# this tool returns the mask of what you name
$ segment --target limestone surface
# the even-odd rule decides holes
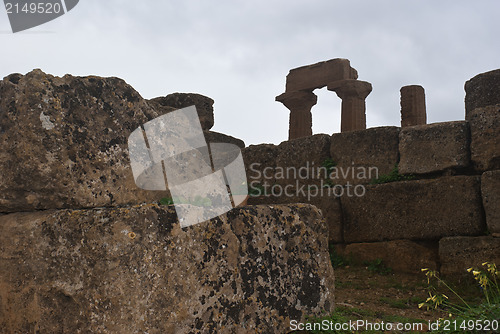
[[[325,180],[325,173],[320,169],[325,161],[330,158],[330,136],[325,134],[318,134],[311,136],[288,141],[281,143],[278,147],[276,159],[276,165],[277,169],[276,176],[276,183],[284,187],[290,185],[297,189],[297,185],[310,185],[314,184],[320,186]],[[281,176],[280,171],[285,171]]]
[[[245,147],[245,143],[240,139],[224,134],[218,132],[210,131],[204,131],[204,135],[207,142],[208,143],[224,143],[233,144],[239,147],[239,148],[243,148]]]
[[[470,237],[458,236],[456,237],[447,237],[440,240],[439,245],[439,254],[441,265],[440,273],[444,275],[450,274],[461,275],[470,275],[466,269],[473,267],[485,269],[481,264],[485,262],[500,264],[500,238],[496,238],[488,236]]]
[[[342,252],[353,260],[362,263],[366,261],[370,262],[381,259],[385,265],[397,272],[419,273],[423,268],[429,268],[434,270],[438,268],[438,252],[437,245],[433,245],[429,243],[420,243],[408,240],[396,240],[391,241],[368,243],[356,243],[347,245]]]
[[[262,144],[258,145],[251,145],[243,149],[242,153],[245,165],[248,183],[250,186],[255,185],[261,185],[265,183],[274,184],[275,182],[275,175],[274,171],[276,167],[276,159],[278,146],[273,144]]]
[[[332,180],[334,183],[341,184],[347,183],[356,184],[368,183],[378,175],[389,174],[398,161],[399,154],[398,149],[400,128],[396,127],[378,127],[361,131],[333,134],[331,138],[331,143],[330,152],[332,160],[335,162],[339,172],[337,178]],[[372,178],[368,177],[370,168],[376,168],[372,169]],[[364,170],[366,177],[361,174]]]
[[[319,315],[322,311],[331,312],[334,306],[334,275],[327,250],[327,232],[319,211],[311,205],[285,205],[242,207],[207,222],[183,229],[179,227],[173,207],[159,207],[154,204],[130,207],[77,210],[54,210],[31,213],[16,213],[0,216],[0,333],[7,333],[215,333],[283,333],[288,328],[290,320],[303,320],[305,315]]]
[[[466,95],[465,99],[466,117],[467,120],[471,117],[471,112],[478,108],[482,108],[490,106],[495,106],[500,107],[500,69],[499,69],[479,74],[469,80],[465,84],[465,89]]]
[[[452,176],[431,180],[421,180],[398,182],[367,186],[365,196],[361,197],[341,197],[344,227],[344,238],[347,243],[380,241],[406,239],[415,240],[434,240],[447,236],[476,236],[484,234],[486,226],[482,212],[482,201],[480,191],[480,177],[472,176]]]
[[[317,88],[321,88],[334,81],[346,79],[357,79],[358,75],[356,70],[350,66],[350,61],[347,59],[337,59],[339,58],[321,62],[292,69],[287,76],[286,81],[286,91],[288,92],[305,90],[306,91],[311,91]]]
[[[491,171],[483,173],[481,180],[481,188],[484,210],[485,208],[486,220],[488,230],[493,236],[500,237],[500,170],[495,171]]]
[[[470,112],[468,118],[470,123],[471,135],[471,159],[477,171],[482,171],[500,169],[500,105],[496,106],[490,106],[481,108],[477,108]]]
[[[308,195],[296,194],[287,197],[285,193],[281,196],[274,196],[272,194],[264,194],[261,196],[251,196],[248,200],[248,205],[273,204],[285,204],[302,203],[314,205],[316,207],[320,210],[327,226],[329,241],[337,243],[343,243],[342,214],[342,210],[339,197],[329,196],[326,189],[323,190],[323,196],[321,196],[321,189],[318,189],[317,193],[312,191],[312,188]]]
[[[403,174],[423,174],[443,171],[449,169],[463,169],[469,167],[470,163],[470,135],[468,122],[464,121],[448,122],[414,126],[401,129],[399,147],[400,155],[399,172]]]
[[[160,115],[133,88],[119,78],[77,77],[66,75],[62,78],[46,74],[39,70],[35,70],[25,75],[13,74],[0,81],[0,173],[0,212],[29,211],[62,208],[81,208],[133,204],[156,201],[169,194],[165,192],[142,192],[135,184],[129,163],[127,139],[129,134],[141,125]]]
[[[214,126],[214,111],[213,106],[214,102],[211,98],[195,93],[173,93],[163,97],[158,97],[147,101],[154,106],[173,108],[171,110],[180,109],[194,105],[195,105],[197,110],[201,125],[203,130],[208,131]]]

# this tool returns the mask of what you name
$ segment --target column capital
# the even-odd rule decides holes
[[[288,109],[292,111],[297,110],[308,109],[310,110],[317,102],[317,96],[313,92],[305,91],[295,91],[291,92],[286,92],[276,97],[276,101],[283,103]]]
[[[372,90],[372,86],[369,82],[356,80],[357,79],[346,79],[332,82],[327,85],[327,89],[331,91],[335,91],[338,96],[342,99],[347,98],[353,98],[364,99],[370,94]]]

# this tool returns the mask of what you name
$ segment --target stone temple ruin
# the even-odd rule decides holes
[[[312,91],[326,86],[328,90],[335,92],[342,99],[341,114],[341,132],[345,132],[366,129],[366,105],[365,100],[372,90],[372,85],[368,82],[358,80],[358,72],[350,66],[350,61],[346,59],[333,59],[293,69],[292,68],[286,78],[286,92],[276,97],[276,101],[283,103],[290,111],[289,128],[289,140],[312,135],[312,116],[311,109],[317,102],[317,97]],[[425,94],[423,87],[415,85],[401,87],[401,127],[426,124]]]
[[[315,64],[292,69],[287,76],[286,81],[286,92],[276,97],[276,100],[283,103],[290,111],[289,134],[289,140],[308,136],[312,135],[312,118],[311,109],[317,102],[317,96],[312,92],[316,89],[327,86],[327,90],[334,91],[342,100],[341,130],[342,132],[366,129],[365,100],[372,90],[371,84],[367,82],[357,80],[358,76],[357,71],[350,66],[349,60],[345,59],[334,59],[322,62]]]
[[[357,74],[346,59],[335,59],[289,71],[285,93],[276,98],[290,110],[290,139],[281,143],[246,146],[241,140],[211,130],[214,123],[212,99],[194,93],[176,93],[148,101],[121,79],[71,76],[57,77],[35,70],[25,75],[11,74],[0,81],[0,239],[0,333],[283,333],[290,323],[335,310],[334,276],[327,245],[332,242],[337,252],[359,262],[380,259],[396,272],[419,273],[421,268],[437,269],[444,275],[460,275],[465,269],[486,261],[500,264],[500,69],[478,75],[466,83],[465,120],[426,125],[425,97],[422,86],[408,86],[401,88],[401,127],[387,126],[366,129],[365,100],[372,88],[369,83],[357,80]],[[147,192],[136,187],[128,159],[127,138],[137,127],[165,113],[195,104],[207,142],[226,142],[241,146],[249,185],[260,192],[248,198],[249,206],[239,207],[209,221],[181,229],[173,206],[157,203],[170,192]],[[312,135],[311,108],[316,102],[314,89],[326,86],[342,99],[342,133]],[[327,163],[330,169],[347,171],[342,177],[308,173]],[[291,169],[308,172],[284,177],[274,171]],[[349,172],[377,168],[378,175]],[[391,182],[382,183],[383,175],[391,175]],[[295,185],[306,192],[292,192]],[[269,192],[259,191],[267,184]]]
[[[290,109],[290,139],[278,145],[269,144],[253,145],[244,149],[249,179],[258,188],[268,189],[249,199],[250,204],[281,204],[301,202],[315,205],[321,210],[329,229],[329,241],[334,243],[338,253],[365,261],[381,259],[396,271],[415,272],[424,267],[438,269],[443,274],[459,275],[467,268],[485,261],[500,263],[500,70],[479,74],[465,83],[465,120],[427,124],[424,88],[414,85],[401,87],[401,127],[387,126],[365,129],[364,116],[365,109],[364,98],[372,88],[356,80],[356,73],[347,60],[335,59],[329,61],[291,70],[287,78],[286,92],[276,98]],[[310,107],[316,102],[312,89],[326,85],[330,88],[345,89],[350,93],[338,95],[342,98],[342,133],[311,135],[310,122],[311,118]],[[280,174],[284,169],[309,170],[308,178]],[[360,196],[331,194],[330,189],[340,192],[359,187],[364,190]],[[280,190],[296,181],[296,188],[307,191],[285,192]],[[335,173],[327,175],[320,169],[326,162]],[[375,166],[379,174],[375,176],[363,172]],[[325,68],[324,76],[313,70]],[[357,102],[345,103],[346,96]],[[364,87],[358,90],[344,87]],[[317,175],[310,172],[321,170]]]

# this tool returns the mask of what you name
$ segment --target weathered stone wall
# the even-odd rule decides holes
[[[0,333],[282,333],[291,320],[333,309],[334,277],[327,250],[326,230],[320,212],[312,206],[299,204],[291,206],[260,206],[240,208],[207,222],[181,230],[173,208],[148,205],[120,208],[46,211],[33,213],[13,213],[0,218]]]
[[[128,162],[127,136],[141,124],[189,103],[198,104],[207,141],[228,142],[244,148],[244,143],[236,138],[208,131],[213,124],[212,100],[195,94],[177,94],[147,101],[121,79],[90,77],[54,77],[37,70],[25,75],[13,74],[0,81],[0,247],[0,332],[199,333],[281,333],[290,320],[333,310],[334,278],[327,251],[328,239],[336,244],[338,251],[362,261],[380,258],[395,270],[414,272],[423,267],[437,268],[446,274],[462,273],[465,268],[487,261],[500,263],[500,122],[498,70],[479,75],[466,83],[466,121],[404,127],[382,127],[345,133],[304,137],[277,145],[267,144],[251,146],[242,150],[253,195],[248,204],[263,204],[236,209],[204,223],[181,230],[172,207],[154,204],[169,192],[146,192],[136,188]],[[377,180],[395,181],[383,184],[372,183]]]
[[[261,159],[261,146],[253,146],[244,150],[246,165],[257,163],[259,170],[275,171],[271,178],[252,178],[260,172],[251,171],[248,181],[261,188],[263,182],[271,183],[267,193],[250,199],[248,203],[286,203],[301,202],[314,204],[323,211],[329,230],[329,239],[335,243],[340,253],[352,254],[362,260],[381,258],[398,270],[414,272],[417,265],[421,267],[441,268],[444,273],[460,273],[467,267],[489,261],[500,263],[500,144],[500,70],[478,75],[466,83],[466,120],[404,127],[382,127],[330,135],[330,154],[324,153],[326,134],[297,139],[272,147],[272,154],[268,154],[266,160]],[[327,177],[317,178],[311,176],[305,180],[299,176],[298,184],[305,185],[301,192],[279,193],[279,189],[294,182],[293,176],[281,177],[279,167],[308,168],[311,172],[322,160],[333,167],[329,181]],[[370,184],[377,178],[392,182],[384,184]],[[467,247],[467,252],[456,251],[468,243],[478,243]],[[376,167],[378,175],[368,173],[369,167]]]
[[[291,320],[303,321],[306,316],[332,311],[334,306],[334,275],[328,252],[328,229],[317,207],[301,204],[242,207],[203,223],[181,229],[173,206],[158,206],[159,199],[170,196],[168,192],[143,191],[136,187],[129,162],[127,140],[131,132],[144,123],[165,113],[193,104],[197,105],[207,142],[231,143],[241,147],[245,146],[241,140],[209,130],[213,124],[213,100],[196,94],[175,94],[147,101],[121,79],[111,78],[65,76],[61,79],[36,70],[25,75],[13,74],[0,81],[0,255],[0,333],[282,333]]]

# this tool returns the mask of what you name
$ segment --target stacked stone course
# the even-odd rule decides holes
[[[121,79],[111,78],[65,76],[60,78],[35,70],[25,75],[13,74],[0,81],[0,266],[0,333],[282,333],[292,320],[303,321],[306,316],[332,311],[334,306],[334,275],[328,255],[327,228],[318,209],[310,205],[296,204],[237,208],[212,220],[181,229],[173,206],[157,205],[161,198],[170,196],[168,191],[143,191],[135,185],[128,155],[127,138],[136,128],[153,119],[176,109],[196,105],[207,142],[225,142],[245,147],[241,140],[210,130],[214,123],[212,99],[196,94],[177,93],[147,101]]]
[[[330,136],[330,154],[311,157],[310,142],[316,142],[316,147],[324,146],[325,134],[292,140],[278,145],[266,145],[266,149],[273,150],[275,157],[285,153],[285,147],[292,145],[296,148],[293,166],[304,165],[310,160],[330,159],[340,169],[376,166],[380,175],[389,174],[396,165],[402,180],[385,184],[370,184],[370,179],[348,177],[332,180],[331,185],[341,186],[363,184],[367,192],[361,197],[350,196],[333,197],[329,196],[306,198],[302,197],[266,196],[251,198],[250,203],[281,203],[302,202],[314,204],[324,213],[330,233],[330,241],[334,242],[339,252],[357,257],[360,261],[369,260],[379,257],[399,270],[415,272],[417,262],[420,267],[441,268],[443,273],[450,274],[464,273],[465,268],[487,261],[500,263],[500,69],[478,75],[466,83],[466,119],[461,121],[425,124],[425,100],[421,86],[408,86],[402,88],[402,127],[382,127],[350,132],[337,133]],[[252,155],[259,156],[260,145],[245,148],[246,165],[253,163]],[[418,260],[407,254],[419,252]],[[276,161],[270,161],[268,166],[276,166]],[[311,186],[318,183],[310,181]],[[457,251],[465,247],[466,251]]]

